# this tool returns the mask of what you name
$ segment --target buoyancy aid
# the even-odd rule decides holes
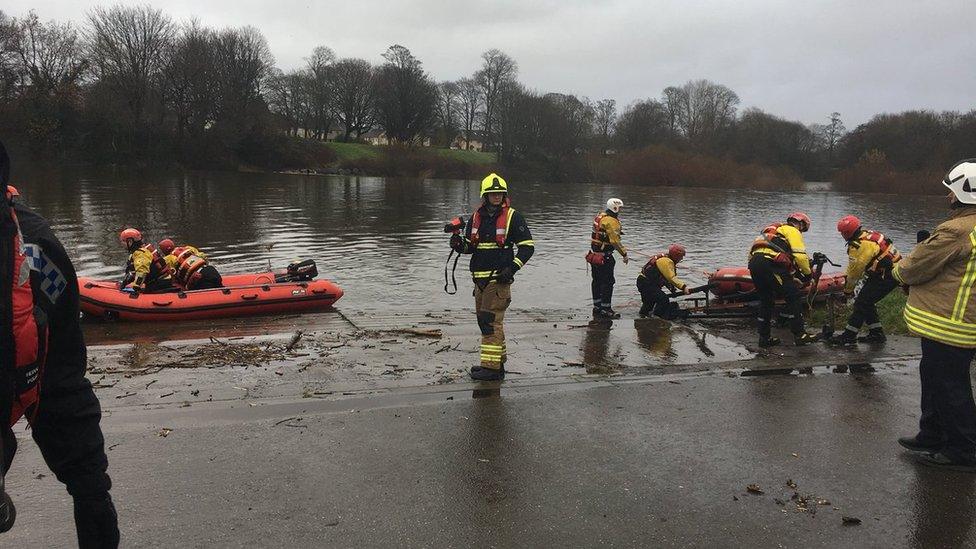
[[[777,230],[785,224],[776,222],[769,225],[764,228],[761,233],[754,241],[750,249],[750,256],[757,253],[762,253],[772,259],[774,263],[786,269],[791,273],[796,270],[796,266],[791,247],[789,243]]]
[[[505,247],[505,242],[507,238],[511,216],[514,211],[510,207],[510,202],[506,199],[501,206],[495,222],[495,241],[498,247]],[[480,238],[481,216],[481,207],[472,215],[471,226],[471,230],[469,238],[470,241],[476,248],[479,243]]]
[[[207,264],[206,260],[195,253],[193,249],[180,247],[173,250],[173,254],[176,258],[176,264],[174,276],[178,283],[187,289],[192,289],[193,284],[201,277],[200,269]]]
[[[879,232],[870,230],[862,230],[857,237],[848,242],[848,246],[858,247],[860,241],[867,241],[875,243],[879,247],[879,251],[866,266],[865,271],[869,272],[873,272],[877,271],[879,264],[887,259],[891,260],[886,266],[890,269],[895,263],[901,260],[901,255],[894,246],[892,240]]]
[[[668,253],[659,253],[659,254],[652,256],[643,267],[639,276],[643,276],[645,278],[652,284],[657,287],[668,285],[670,285],[661,273],[659,268],[657,266],[657,261],[664,257],[668,257]]]
[[[13,426],[31,408],[36,413],[40,395],[40,380],[47,353],[47,324],[45,312],[35,304],[33,288],[36,283],[28,258],[12,201],[18,194],[14,187],[7,186],[0,222],[0,253],[3,259],[0,280],[3,301],[0,311],[2,322],[0,329],[0,346],[3,350],[2,363],[2,375],[10,381],[8,386],[13,389],[9,425]]]
[[[145,283],[151,282],[161,278],[172,276],[173,272],[167,264],[163,257],[153,244],[149,243],[144,245],[138,249],[148,252],[151,256],[150,271],[146,278]],[[135,269],[132,255],[130,254],[126,269],[127,272],[134,272]]]

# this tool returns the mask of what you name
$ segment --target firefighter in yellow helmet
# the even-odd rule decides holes
[[[172,272],[159,252],[153,245],[144,243],[142,233],[135,228],[127,228],[120,232],[119,238],[121,243],[130,254],[125,267],[125,273],[119,288],[124,288],[130,284],[133,290],[151,293],[159,293],[177,290],[172,283]]]
[[[475,312],[482,337],[481,344],[480,365],[473,367],[469,373],[473,379],[483,381],[503,380],[507,354],[503,326],[504,314],[511,301],[511,287],[516,272],[520,270],[534,253],[534,243],[524,217],[510,205],[506,180],[493,173],[482,180],[481,189],[482,204],[467,223],[463,234],[454,234],[451,239],[451,248],[461,254],[471,254],[470,267],[474,283]]]

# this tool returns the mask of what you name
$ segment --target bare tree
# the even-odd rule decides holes
[[[313,136],[317,139],[326,139],[334,120],[331,109],[333,98],[333,93],[331,79],[331,67],[336,59],[335,53],[330,48],[323,46],[317,46],[306,60],[307,68],[306,82],[309,117],[309,122],[307,130],[312,130]]]
[[[476,81],[470,78],[466,78],[457,81],[459,90],[460,112],[461,116],[460,120],[465,140],[465,149],[470,149],[471,141],[475,137],[476,126],[482,111],[483,104],[481,91]]]
[[[13,99],[20,75],[17,67],[16,54],[13,47],[18,34],[13,20],[0,9],[0,99],[4,100],[5,105]]]
[[[615,140],[622,148],[637,149],[645,147],[649,145],[663,143],[673,135],[670,126],[670,114],[664,104],[652,99],[635,102],[626,108],[617,121],[615,135]]]
[[[246,26],[238,29],[226,29],[218,33],[215,47],[221,103],[218,117],[226,120],[243,121],[249,109],[257,104],[261,98],[262,86],[274,65],[274,60],[266,40],[262,33],[254,27]]]
[[[596,131],[600,138],[600,144],[601,154],[606,154],[617,115],[616,110],[616,101],[612,99],[604,99],[597,102],[595,106],[594,121],[596,127]]]
[[[198,135],[214,120],[218,104],[219,84],[214,49],[217,37],[213,31],[200,25],[198,21],[192,21],[182,27],[179,33],[167,48],[162,69],[162,82],[167,105],[172,111],[175,118],[177,142],[182,143],[187,133]]]
[[[77,32],[70,23],[60,24],[54,21],[42,23],[34,12],[30,12],[26,18],[14,21],[14,33],[9,45],[10,50],[15,54],[23,73],[26,77],[34,94],[41,96],[49,96],[64,92],[65,88],[75,86],[79,81],[86,65],[81,53],[81,46]]]
[[[406,48],[400,45],[393,45],[382,55],[386,62],[379,69],[376,107],[379,120],[390,140],[409,144],[429,130],[436,117],[437,89],[433,80],[424,72],[421,62]]]
[[[830,122],[825,127],[824,135],[826,147],[828,152],[828,161],[832,162],[834,157],[835,149],[841,139],[846,133],[846,129],[843,123],[839,112],[833,112],[830,116]]]
[[[438,84],[437,123],[440,135],[441,145],[449,145],[457,135],[460,117],[460,87],[458,83],[453,81],[448,81]]]
[[[668,126],[672,135],[678,135],[681,131],[681,124],[680,122],[686,100],[686,95],[680,87],[670,86],[663,90],[661,103],[667,116]]]
[[[176,29],[171,19],[161,11],[147,6],[133,7],[115,6],[108,9],[98,7],[88,14],[88,27],[85,33],[87,39],[89,56],[96,77],[120,93],[127,104],[135,124],[143,122],[144,114],[153,85],[161,70],[165,50]]]
[[[731,127],[735,120],[737,106],[739,102],[738,96],[730,88],[705,80],[690,81],[679,88],[670,87],[665,89],[664,96],[665,111],[673,125],[677,127],[693,146],[700,148],[707,147],[713,144],[719,132]]]
[[[491,49],[482,54],[483,63],[482,68],[475,73],[475,79],[481,91],[484,108],[484,114],[483,129],[486,145],[493,146],[495,135],[494,128],[497,122],[496,117],[496,104],[500,93],[505,86],[515,81],[518,73],[517,63],[511,57],[497,49]]]
[[[373,115],[374,95],[374,70],[367,61],[360,59],[342,59],[334,64],[332,70],[332,79],[334,94],[334,100],[332,106],[334,116],[343,130],[342,141],[348,141],[352,138],[357,138],[362,134],[369,131],[373,127],[374,121]]]

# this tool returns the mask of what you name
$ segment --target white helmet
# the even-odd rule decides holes
[[[943,184],[952,191],[958,201],[965,204],[976,204],[976,158],[969,158],[961,161],[954,165],[943,180]]]
[[[615,213],[619,213],[621,207],[624,205],[622,200],[618,198],[610,198],[607,202],[607,209]]]

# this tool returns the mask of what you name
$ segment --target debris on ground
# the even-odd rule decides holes
[[[174,430],[172,428],[164,427],[157,432],[157,436],[165,438],[166,437]]]
[[[847,516],[842,516],[842,524],[849,526],[858,525],[862,523],[861,519],[855,517]]]
[[[749,484],[746,488],[747,492],[753,494],[759,495],[764,494],[764,492],[758,484]]]

